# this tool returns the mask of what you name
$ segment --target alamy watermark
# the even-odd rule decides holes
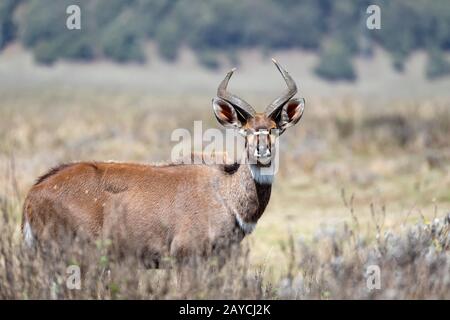
[[[81,288],[81,271],[79,266],[77,265],[71,265],[67,267],[66,272],[67,277],[66,280],[66,285],[67,289],[72,290],[80,290]]]
[[[381,288],[381,270],[379,266],[377,265],[369,265],[366,270],[366,283],[367,289],[371,291],[374,290],[380,290]]]
[[[66,12],[68,16],[66,20],[66,25],[67,29],[72,30],[81,30],[81,10],[79,6],[77,5],[70,5],[66,8]]]
[[[68,16],[66,20],[66,26],[68,30],[81,30],[81,8],[77,5],[69,5],[66,9],[66,13]],[[366,20],[366,27],[370,30],[377,30],[381,29],[381,10],[380,6],[372,4],[366,8],[366,13],[369,15]]]
[[[366,21],[366,26],[369,30],[373,30],[377,29],[377,30],[381,29],[381,8],[377,5],[371,5],[367,7],[366,12],[369,15]]]
[[[273,175],[277,173],[279,168],[279,141],[280,129],[250,131],[230,129],[220,130],[216,128],[210,128],[203,131],[202,121],[194,121],[194,129],[192,134],[188,129],[182,128],[178,128],[173,131],[171,135],[171,141],[177,143],[172,147],[171,154],[171,160],[173,163],[192,164],[230,164],[239,163],[241,164],[260,165],[260,175]],[[258,145],[259,141],[270,141],[270,159],[265,163],[261,164],[261,159],[258,155]]]

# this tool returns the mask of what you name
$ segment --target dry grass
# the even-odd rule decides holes
[[[317,232],[311,242],[291,237],[280,246],[286,258],[287,268],[276,282],[267,277],[265,265],[255,268],[249,265],[248,245],[234,249],[223,267],[218,268],[216,256],[207,261],[192,260],[189,264],[180,265],[168,260],[169,268],[162,270],[146,270],[139,259],[132,254],[122,256],[111,239],[99,239],[94,243],[79,238],[67,243],[62,241],[50,243],[32,250],[25,247],[18,239],[17,224],[9,218],[15,204],[3,200],[2,205],[0,245],[0,299],[314,299],[448,299],[450,291],[450,214],[441,219],[436,218],[430,223],[423,221],[412,226],[402,225],[402,231],[395,233],[383,230],[385,213],[378,214],[373,207],[371,228],[363,233],[351,200],[346,199],[344,194],[344,200],[353,219],[351,224],[324,227]],[[81,288],[72,290],[67,284],[70,280],[67,267],[76,265],[81,270]],[[367,285],[369,268],[375,265],[380,269],[380,288],[370,290]]]
[[[0,241],[0,298],[248,298],[450,298],[450,278],[449,221],[445,217],[450,208],[450,100],[392,102],[376,106],[357,99],[309,99],[303,121],[281,137],[281,168],[274,185],[272,199],[254,234],[244,241],[242,250],[233,255],[219,272],[213,262],[198,262],[180,271],[177,266],[167,271],[144,270],[133,256],[120,261],[107,240],[90,246],[81,241],[59,253],[56,248],[46,253],[38,252],[31,256],[22,246],[19,230],[22,200],[35,178],[57,163],[82,160],[121,160],[149,162],[170,159],[170,134],[173,129],[181,127],[193,130],[193,120],[203,120],[204,128],[217,127],[209,106],[210,98],[202,95],[168,98],[114,90],[53,90],[49,89],[0,92],[0,198],[2,211]],[[65,287],[66,269],[69,264],[81,265],[82,272],[82,290],[69,290]],[[368,291],[366,287],[365,270],[372,263],[381,267],[382,290]],[[262,104],[271,98],[259,97],[254,101]]]

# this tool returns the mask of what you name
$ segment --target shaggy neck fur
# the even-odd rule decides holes
[[[231,208],[238,224],[242,231],[246,234],[253,232],[257,222],[262,215],[269,201],[270,197],[273,177],[268,178],[260,173],[260,168],[252,168],[252,165],[246,164],[241,164],[233,175],[231,180],[230,191],[233,199]]]

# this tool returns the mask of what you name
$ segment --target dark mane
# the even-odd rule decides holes
[[[234,162],[236,163],[229,164],[225,164],[219,165],[219,168],[228,174],[233,174],[238,170],[241,165],[240,163]]]
[[[35,183],[34,185],[37,185],[41,183],[50,177],[54,175],[68,167],[72,166],[74,164],[61,164],[51,169],[46,173],[38,178]]]

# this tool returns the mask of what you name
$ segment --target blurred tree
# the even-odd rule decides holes
[[[450,51],[450,0],[435,0],[431,3],[425,0],[340,0],[244,0],[240,1],[224,0],[94,0],[90,1],[74,0],[1,0],[0,5],[0,49],[15,37],[17,27],[20,41],[33,52],[38,61],[49,63],[61,58],[86,60],[105,56],[119,62],[144,61],[145,57],[141,44],[148,39],[154,40],[158,45],[159,54],[170,61],[176,60],[180,46],[189,46],[197,55],[200,63],[213,69],[218,66],[218,53],[237,58],[236,52],[243,48],[258,48],[264,52],[277,48],[305,48],[311,50],[320,50],[321,61],[316,70],[317,74],[328,79],[354,79],[356,75],[351,64],[352,56],[363,53],[368,59],[375,44],[381,46],[390,53],[395,69],[401,71],[407,58],[414,50],[432,48],[444,52]],[[82,9],[82,32],[68,33],[64,28],[66,16],[65,9],[70,4],[78,4]],[[365,25],[367,15],[366,10],[369,4],[377,4],[382,8],[381,29],[368,31]],[[21,19],[14,21],[13,16],[19,2],[23,4]]]
[[[16,34],[16,26],[13,21],[13,14],[15,9],[20,2],[21,1],[15,0],[3,0],[0,3],[0,50],[4,48],[9,42],[13,40]]]
[[[165,19],[157,29],[156,34],[156,40],[158,44],[158,49],[161,56],[169,61],[173,61],[177,58],[177,54],[179,47],[181,43],[181,35],[180,37],[181,29],[178,23],[173,19]]]
[[[31,0],[22,22],[23,28],[20,36],[25,46],[31,48],[37,61],[46,64],[52,64],[60,58],[79,60],[89,60],[94,58],[94,47],[92,39],[86,27],[87,23],[83,25],[82,30],[68,30],[66,27],[66,20],[67,16],[66,11],[67,6],[71,4],[76,4],[83,7],[79,1],[62,0],[56,4],[51,0]],[[82,22],[84,21],[82,15]]]
[[[426,75],[428,79],[433,79],[448,75],[450,74],[450,63],[445,57],[442,51],[438,48],[431,48],[428,53],[428,60],[426,68]]]
[[[107,26],[112,23],[115,19],[119,17],[123,11],[132,9],[136,2],[136,0],[98,0],[94,1],[95,5],[93,9],[94,14],[93,18],[95,21],[98,28],[101,29]]]
[[[416,36],[417,22],[420,18],[419,4],[420,0],[414,4],[410,1],[398,0],[400,1],[383,1],[382,20],[381,32],[376,33],[379,43],[388,51],[392,54],[393,66],[397,71],[403,71],[404,67],[404,62],[409,55],[417,45],[420,42]]]
[[[203,50],[199,52],[198,51],[197,55],[199,63],[205,67],[209,69],[217,69],[220,65],[216,54],[211,50]]]
[[[139,24],[139,28],[143,31],[144,35],[151,38],[155,37],[157,29],[161,24],[161,23],[166,21],[170,13],[173,9],[177,2],[177,0],[168,1],[166,0],[137,0],[134,6],[134,10],[136,14],[136,19]]]
[[[351,62],[351,58],[350,51],[345,45],[345,43],[335,40],[331,40],[325,47],[323,51],[320,56],[320,60],[319,64],[315,69],[315,73],[319,76],[332,81],[339,80],[347,80],[351,81],[357,79]]]
[[[100,44],[102,51],[106,57],[108,57],[118,62],[125,62],[129,61],[140,62],[145,62],[145,56],[141,44],[142,36],[135,19],[130,11],[125,10],[102,29]]]
[[[327,34],[345,46],[348,53],[353,54],[358,51],[358,33],[361,33],[360,26],[360,17],[366,10],[362,11],[360,6],[358,6],[358,0],[343,0],[341,1],[334,1],[330,7],[330,14],[327,25]]]

